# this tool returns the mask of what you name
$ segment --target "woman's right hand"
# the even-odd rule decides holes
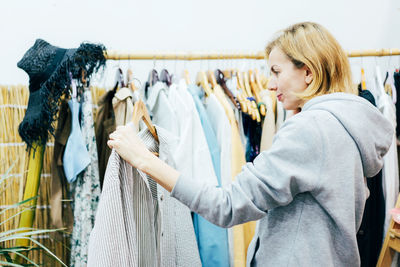
[[[114,148],[119,155],[132,166],[145,172],[145,163],[149,161],[151,157],[155,157],[146,147],[142,141],[137,135],[132,126],[128,125],[123,126],[118,126],[114,132],[110,134],[107,144],[111,149]]]
[[[148,150],[142,141],[137,135],[133,128],[129,125],[124,126],[118,126],[116,130],[110,135],[110,139],[107,143],[110,148],[114,148],[121,157],[131,165],[149,175],[158,183],[170,192],[175,185],[180,175],[178,171],[161,160]]]

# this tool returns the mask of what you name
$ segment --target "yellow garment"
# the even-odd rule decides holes
[[[223,107],[229,120],[231,126],[232,144],[232,181],[234,181],[236,177],[241,171],[242,167],[246,164],[245,156],[245,152],[243,146],[241,142],[237,123],[235,118],[234,113],[221,87],[218,84],[214,89],[214,93],[219,101]],[[233,227],[234,259],[234,266],[239,267],[246,266],[246,255],[247,249],[253,237],[255,232],[256,222],[252,221],[244,224],[238,225]]]

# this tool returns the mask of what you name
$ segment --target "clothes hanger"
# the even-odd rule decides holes
[[[236,80],[236,83],[234,83],[236,87],[236,91],[238,91],[237,95],[235,97],[238,101],[240,105],[240,110],[245,113],[247,113],[248,112],[247,105],[245,102],[245,100],[240,92],[240,88],[237,82],[236,72],[235,69],[232,68],[224,71],[222,71],[224,75],[225,78],[229,77]],[[228,76],[225,76],[225,74],[228,74]]]
[[[241,105],[239,101],[232,93],[228,88],[225,81],[225,77],[222,71],[218,69],[215,71],[215,75],[217,83],[218,83],[225,93],[229,98],[235,107],[240,111],[241,111]]]
[[[243,72],[244,82],[245,90],[248,96],[248,98],[250,105],[250,109],[252,110],[251,114],[254,121],[260,117],[257,107],[256,100],[253,95],[251,91],[251,87],[250,85],[248,72],[244,71],[246,72]]]
[[[210,86],[209,85],[207,77],[204,71],[200,71],[197,73],[196,80],[196,84],[201,86],[205,92],[206,94],[206,96],[208,96],[212,94],[212,90]]]
[[[214,88],[218,85],[217,84],[216,78],[213,72],[214,71],[208,70],[207,73],[207,78],[210,83],[211,83],[211,87]]]
[[[366,80],[365,73],[363,65],[363,57],[361,57],[361,88],[362,90],[366,90],[367,89],[366,86]]]
[[[251,92],[251,87],[250,85],[248,72],[244,71],[243,73],[244,83],[244,88],[246,92],[248,98],[249,97],[253,97],[252,90]]]
[[[257,83],[256,85],[254,74],[252,70],[249,70],[249,74],[250,86],[257,103],[260,113],[263,116],[265,116],[266,112],[266,108],[264,103],[262,103],[262,100],[260,96],[259,97],[260,88],[259,90]]]
[[[157,142],[159,142],[159,139],[155,128],[152,123],[146,107],[143,101],[139,100],[135,102],[134,107],[132,121],[137,130],[138,128],[139,130],[139,120],[143,120],[152,135]]]
[[[162,69],[161,73],[160,74],[160,81],[161,81],[167,84],[167,86],[170,86],[172,83],[172,78],[168,71],[166,69]]]
[[[241,109],[243,110],[242,111],[254,117],[252,114],[251,106],[250,102],[247,98],[249,97],[246,92],[245,89],[243,77],[243,74],[237,69],[239,68],[234,68],[233,71],[235,74],[237,79],[237,83],[238,89],[241,93],[238,94],[239,98],[243,103],[245,107]]]
[[[362,87],[361,85],[362,90],[366,90],[367,89],[366,86],[366,80],[364,68],[361,68],[361,83]]]
[[[183,72],[183,76],[187,85],[188,85],[192,82],[190,82],[190,77],[189,73],[187,69],[184,69]]]
[[[258,86],[260,90],[260,92],[263,90],[265,90],[265,88],[262,83],[262,80],[261,73],[257,68],[254,70],[255,74],[255,81]]]

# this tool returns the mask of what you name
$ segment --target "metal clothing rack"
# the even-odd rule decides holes
[[[239,59],[264,59],[265,55],[263,51],[252,53],[196,53],[188,52],[168,53],[170,52],[164,53],[159,52],[149,53],[142,52],[140,53],[124,53],[110,50],[105,53],[106,59],[111,60],[185,60],[189,61],[196,60],[216,60]],[[395,49],[358,50],[348,51],[347,53],[348,57],[374,57],[391,56],[400,55],[400,49],[395,48]]]

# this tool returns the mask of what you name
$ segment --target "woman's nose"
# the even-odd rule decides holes
[[[275,91],[277,90],[277,85],[275,77],[274,79],[272,76],[268,82],[268,85],[267,86],[268,90]]]

